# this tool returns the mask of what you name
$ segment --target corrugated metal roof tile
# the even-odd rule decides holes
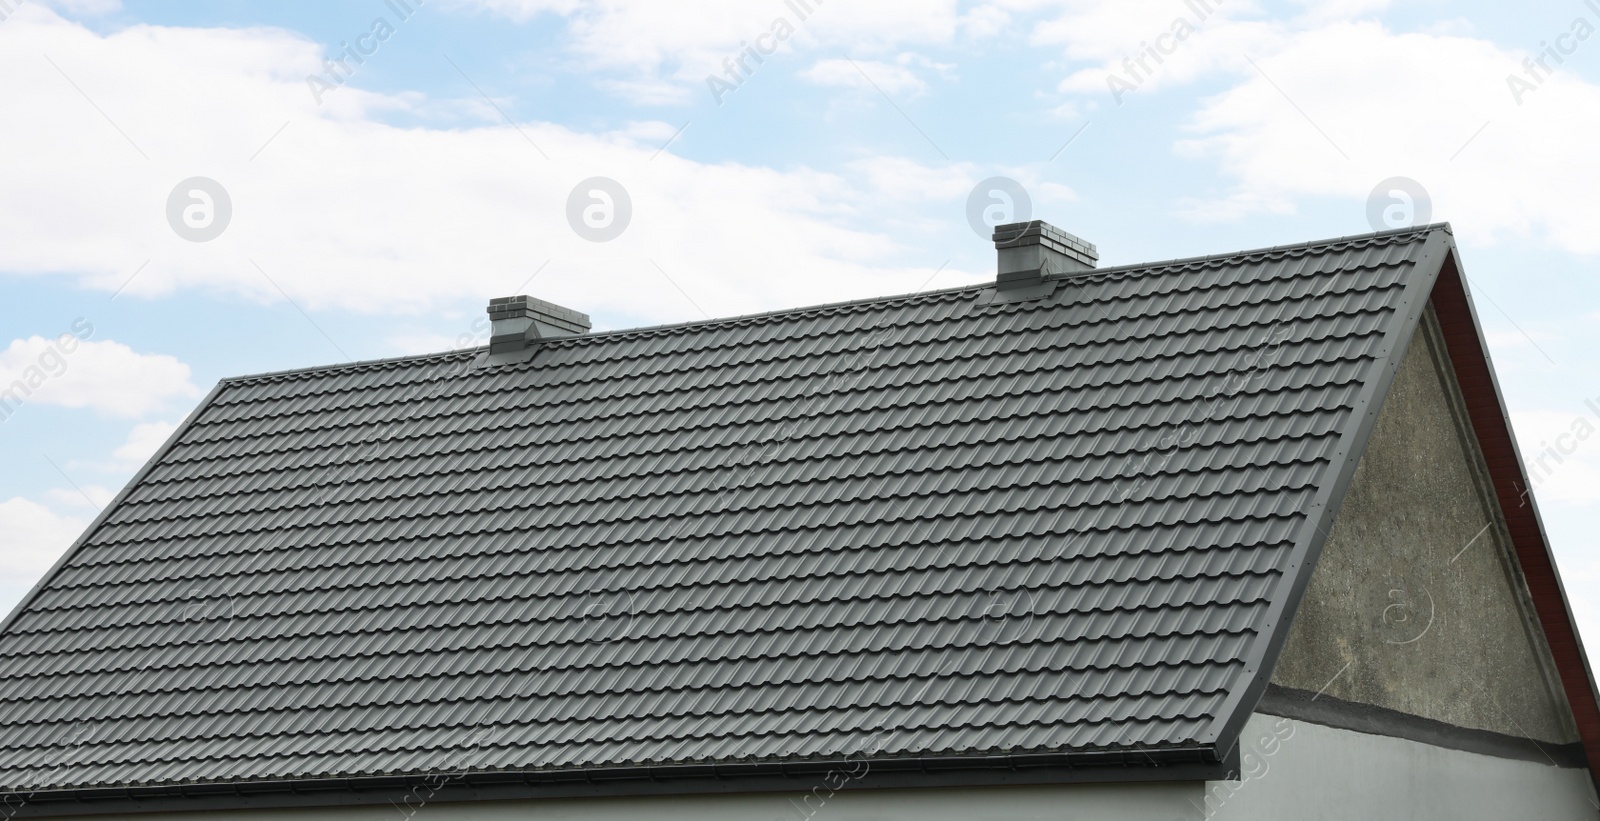
[[[1046,300],[988,307],[978,288],[689,325],[552,340],[524,365],[479,366],[476,351],[231,380],[0,637],[0,786],[23,788],[425,772],[448,761],[472,731],[500,730],[478,759],[479,768],[572,767],[842,755],[875,750],[919,755],[1187,745],[1216,728],[1286,571],[1291,541],[1373,364],[1426,232],[1070,276]],[[87,722],[94,735],[68,747],[67,732]]]

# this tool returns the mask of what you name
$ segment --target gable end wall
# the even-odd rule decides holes
[[[1579,738],[1501,516],[1491,493],[1484,462],[1471,431],[1431,306],[1394,380],[1294,621],[1271,683],[1466,728],[1554,744],[1574,743]]]

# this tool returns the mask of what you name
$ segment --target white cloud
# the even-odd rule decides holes
[[[1514,330],[1483,330],[1483,339],[1494,352],[1501,350],[1533,349],[1539,351],[1539,342],[1549,342],[1562,341],[1562,336],[1542,329],[1538,325],[1514,326]],[[1473,282],[1472,287],[1472,300],[1481,306],[1494,295],[1483,289],[1482,283]]]
[[[151,457],[177,428],[177,423],[161,422],[135,424],[126,441],[113,452],[113,457],[123,464],[134,467],[141,466]]]
[[[25,588],[36,582],[78,536],[87,524],[87,520],[57,514],[43,505],[19,497],[0,501],[0,586],[19,586]]]
[[[1592,505],[1600,501],[1600,417],[1590,408],[1580,412],[1540,411],[1512,412],[1511,418],[1530,484],[1536,500],[1580,506]]]
[[[115,496],[115,491],[100,485],[87,484],[66,488],[52,488],[45,491],[42,496],[58,509],[63,508],[92,513],[97,513],[111,502]]]
[[[1419,181],[1430,194],[1433,220],[1449,220],[1479,243],[1533,236],[1567,251],[1600,254],[1600,234],[1591,229],[1600,218],[1600,155],[1591,150],[1589,137],[1600,123],[1600,87],[1565,71],[1531,81],[1522,62],[1531,55],[1502,48],[1458,25],[1437,26],[1422,32],[1396,32],[1370,17],[1388,4],[1377,0],[1349,0],[1331,5],[1311,3],[1299,18],[1265,20],[1251,4],[1222,4],[1202,22],[1185,3],[1159,0],[1131,5],[1095,2],[1069,4],[1053,19],[1033,28],[1034,44],[1059,47],[1069,60],[1098,63],[1069,74],[1060,89],[1104,106],[1099,116],[1112,116],[1117,109],[1107,79],[1114,74],[1124,82],[1123,105],[1156,88],[1220,79],[1231,85],[1202,99],[1188,126],[1192,136],[1177,143],[1179,154],[1218,165],[1236,184],[1216,197],[1180,201],[1178,212],[1200,220],[1235,220],[1258,214],[1289,213],[1306,197],[1365,201],[1378,181],[1401,175]],[[1186,38],[1161,40],[1167,55],[1137,64],[1180,19],[1195,29]],[[1510,76],[1536,86],[1513,95]],[[1569,31],[1565,20],[1551,27],[1550,40]],[[1573,41],[1579,51],[1600,46]]]
[[[890,95],[903,94],[917,94],[927,91],[927,85],[915,72],[903,65],[867,60],[841,59],[822,59],[801,75],[820,85],[870,89],[875,87]]]
[[[444,351],[458,350],[488,344],[488,335],[465,333],[454,336],[441,333],[428,332],[392,333],[386,339],[389,348],[397,355],[412,355],[436,353]]]
[[[982,6],[964,15],[957,0],[877,0],[873,2],[805,0],[753,3],[746,0],[696,0],[670,3],[657,0],[606,0],[582,4],[565,0],[451,0],[452,7],[480,10],[523,22],[548,13],[566,18],[572,48],[588,65],[623,76],[611,86],[642,103],[682,102],[691,94],[706,93],[706,76],[723,74],[725,58],[736,57],[748,46],[760,45],[757,38],[774,31],[777,19],[783,19],[795,32],[779,48],[849,47],[854,53],[881,51],[911,43],[949,43],[964,28],[977,37],[995,33],[1005,15]]]
[[[1378,12],[1386,10],[1391,4],[1391,0],[1296,0],[1297,4],[1304,7],[1313,20],[1335,20],[1374,16]]]
[[[1242,55],[1282,38],[1283,24],[1247,19],[1256,10],[1252,4],[1228,3],[1190,4],[1177,0],[1148,0],[1136,3],[1097,1],[1065,4],[1062,10],[1031,28],[1031,41],[1034,45],[1060,48],[1067,59],[1074,62],[1094,62],[1098,65],[1073,72],[1060,83],[1061,90],[1089,93],[1112,101],[1108,77],[1115,75],[1144,92],[1170,83],[1189,82],[1221,67],[1246,65]]]
[[[990,38],[1002,33],[1013,20],[1009,10],[994,4],[980,4],[970,9],[959,21],[960,28],[969,36],[976,39]]]
[[[101,16],[122,10],[121,0],[47,0],[49,4],[68,14],[87,16]],[[11,4],[15,4],[19,0],[11,0]]]
[[[1600,157],[1590,149],[1588,136],[1600,122],[1600,87],[1557,73],[1516,103],[1506,77],[1523,75],[1520,54],[1505,51],[1484,40],[1441,34],[1394,33],[1374,22],[1341,22],[1293,34],[1271,53],[1260,53],[1236,86],[1205,101],[1193,121],[1194,138],[1179,144],[1183,154],[1216,162],[1238,182],[1215,206],[1234,216],[1283,210],[1283,204],[1308,197],[1366,198],[1378,181],[1394,176],[1415,178],[1430,193],[1433,221],[1448,219],[1480,243],[1511,237],[1537,237],[1570,252],[1600,253],[1600,236],[1591,229],[1600,217],[1600,200],[1592,196],[1600,182]]]
[[[1076,192],[1067,186],[1053,182],[1041,182],[1033,189],[1036,201],[1042,203],[1063,203],[1076,202],[1079,198]]]
[[[1570,587],[1568,601],[1580,634],[1580,640],[1584,641],[1587,647],[1593,647],[1600,634],[1600,605],[1595,604],[1590,598],[1571,594]],[[1590,583],[1600,578],[1600,574],[1592,564],[1586,572],[1581,574],[1580,582]]]
[[[946,78],[954,77],[954,65],[938,63],[912,52],[899,54],[892,63],[874,60],[841,58],[820,60],[800,75],[820,85],[877,90],[887,94],[914,96],[928,91],[928,85],[919,74],[917,69],[928,71]]]
[[[620,133],[588,134],[541,122],[436,128],[386,126],[372,116],[397,108],[427,112],[432,100],[382,97],[347,86],[329,93],[322,109],[314,103],[305,78],[320,69],[321,47],[283,30],[180,29],[141,25],[103,36],[35,7],[26,7],[0,30],[1,145],[0,223],[8,226],[8,241],[0,246],[0,271],[75,276],[106,293],[121,287],[145,259],[151,262],[126,286],[122,300],[200,286],[280,303],[279,287],[308,311],[336,307],[388,313],[431,310],[441,301],[508,294],[549,260],[535,287],[541,296],[618,320],[686,320],[700,316],[678,286],[714,316],[912,289],[938,266],[937,257],[897,262],[910,251],[882,234],[887,215],[925,204],[836,174],[690,161],[661,150],[663,127],[631,123]],[[567,224],[567,198],[578,182],[593,175],[615,178],[632,196],[632,222],[620,239],[604,244],[581,240]],[[166,200],[178,181],[203,175],[221,182],[232,200],[233,219],[221,237],[203,244],[185,241],[166,223]],[[48,54],[116,125],[109,124],[40,53]]]
[[[76,408],[89,408],[112,416],[137,417],[165,407],[171,400],[197,397],[201,391],[191,383],[189,366],[168,355],[141,354],[115,341],[83,341],[70,333],[53,340],[37,336],[12,341],[7,348],[0,349],[0,414],[7,417],[29,403]],[[85,336],[93,331],[92,325],[84,325]]]
[[[1296,209],[1295,201],[1283,194],[1265,194],[1252,191],[1238,191],[1220,199],[1205,199],[1193,197],[1182,197],[1177,199],[1175,213],[1185,218],[1198,222],[1232,222],[1255,214],[1293,214]]]

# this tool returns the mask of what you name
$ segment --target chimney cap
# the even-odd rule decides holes
[[[547,301],[524,295],[492,298],[486,308],[491,324],[490,354],[514,353],[525,349],[531,343],[539,340],[586,334],[592,327],[589,315]]]
[[[492,298],[487,309],[491,315],[499,313],[509,314],[519,312],[529,312],[545,314],[552,317],[563,318],[588,325],[590,319],[588,315],[550,302],[525,295]]]
[[[1093,244],[1041,220],[997,225],[992,236],[998,255],[997,287],[1004,290],[1042,285],[1044,273],[1063,273],[1091,270],[1097,266],[1098,252]]]
[[[1075,251],[1093,261],[1099,260],[1096,246],[1047,222],[1039,220],[1025,222],[1014,223],[995,226],[992,238],[997,248],[1016,247],[1032,244],[1057,245]]]

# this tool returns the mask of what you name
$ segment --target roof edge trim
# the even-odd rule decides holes
[[[213,386],[188,415],[146,461],[134,475],[85,528],[75,540],[28,591],[10,612],[0,622],[0,633],[5,633],[45,587],[51,582],[94,535],[114,511],[118,510],[134,489],[142,485],[146,476],[192,426],[202,413],[209,409],[228,383],[222,380]]]
[[[7,818],[382,804],[424,797],[427,804],[460,801],[764,792],[805,792],[827,784],[821,779],[857,769],[851,789],[882,789],[1237,779],[1240,773],[1237,746],[1222,757],[1209,744],[1184,747],[1049,753],[826,759],[784,762],[714,763],[544,771],[438,772],[405,775],[249,782],[228,782],[75,789],[26,793],[0,793],[0,805],[10,806],[10,796],[28,796]]]
[[[1590,774],[1600,786],[1600,697],[1590,663],[1583,646],[1509,420],[1508,412],[1470,294],[1469,279],[1453,255],[1431,297],[1435,311],[1475,439],[1487,466],[1500,522],[1511,536],[1512,545],[1545,638],[1549,646],[1589,764]]]

